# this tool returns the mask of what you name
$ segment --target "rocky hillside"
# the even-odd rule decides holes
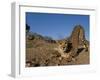
[[[66,39],[66,40],[67,42],[66,49],[64,53],[66,55],[70,55],[67,57],[62,57],[61,52],[60,54],[59,50],[55,50],[55,48],[58,48],[59,44],[58,46],[57,41],[60,41],[62,40],[53,40],[51,37],[41,35],[37,33],[29,32],[27,29],[26,40],[26,67],[31,67],[46,66],[53,66],[68,65],[84,64],[89,64],[89,41],[86,40],[85,36],[85,32],[82,26],[80,25],[76,25],[73,30],[71,34],[71,36],[68,36],[70,37]],[[63,40],[62,41],[65,40],[65,39],[61,39]]]

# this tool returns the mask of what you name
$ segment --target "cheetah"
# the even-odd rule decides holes
[[[71,47],[70,49],[71,46],[68,45],[70,44],[68,40],[64,39],[62,40],[60,40],[56,41],[57,45],[57,48],[54,49],[57,50],[61,55],[60,60],[62,60],[64,58],[69,59],[70,57],[70,51]]]

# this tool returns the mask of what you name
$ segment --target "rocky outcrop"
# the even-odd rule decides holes
[[[77,56],[79,53],[81,51],[86,48],[87,44],[84,43],[86,43],[85,32],[82,26],[80,25],[76,25],[74,28],[70,37],[69,40],[72,44],[72,53],[73,57]]]

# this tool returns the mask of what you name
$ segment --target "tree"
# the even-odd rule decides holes
[[[30,30],[30,27],[27,23],[26,25],[26,32],[27,34]]]

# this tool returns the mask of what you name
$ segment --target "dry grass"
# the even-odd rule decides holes
[[[26,45],[27,43],[26,48],[26,67],[30,67],[43,66],[54,66],[65,65],[69,65],[84,64],[89,64],[89,51],[87,52],[84,50],[77,56],[75,61],[74,62],[71,58],[69,62],[66,58],[61,58],[61,54],[57,51],[53,49],[57,47],[57,44],[55,43],[49,43],[43,40],[36,39],[34,40],[27,40]]]

